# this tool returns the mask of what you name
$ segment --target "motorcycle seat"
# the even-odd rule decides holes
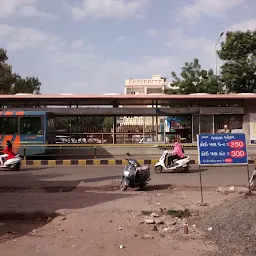
[[[146,171],[149,169],[149,166],[145,165],[143,166],[137,167],[137,171],[141,172]]]

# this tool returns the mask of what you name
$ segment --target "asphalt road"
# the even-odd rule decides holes
[[[106,166],[98,167],[94,166],[78,167],[65,167],[22,167],[21,172],[0,171],[0,192],[5,192],[9,190],[13,190],[38,189],[43,188],[49,192],[62,189],[66,189],[69,191],[80,188],[98,187],[97,188],[118,184],[122,174],[122,167],[114,166]],[[247,167],[243,166],[244,167],[206,167],[202,168],[202,178],[203,186],[206,187],[231,186],[245,186],[247,183]],[[190,173],[169,173],[155,174],[152,169],[151,176],[152,179],[150,183],[151,187],[163,186],[186,187],[199,187],[199,171],[197,166],[192,166]],[[254,166],[250,166],[250,174],[252,171]]]

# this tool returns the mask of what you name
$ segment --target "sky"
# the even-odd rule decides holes
[[[221,32],[236,30],[256,29],[256,0],[250,0],[0,0],[0,46],[8,51],[9,62],[13,67],[13,71],[23,76],[38,76],[42,84],[41,92],[45,94],[59,94],[63,93],[84,94],[123,93],[125,79],[150,79],[154,73],[170,79],[172,70],[179,74],[183,64],[197,57],[204,68],[215,68],[215,45]]]

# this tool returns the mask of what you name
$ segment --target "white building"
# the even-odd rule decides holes
[[[160,94],[163,94],[165,89],[167,89],[171,88],[171,82],[167,82],[167,78],[163,77],[160,75],[153,75],[151,79],[133,79],[131,78],[125,81],[124,95],[134,94],[139,95]],[[156,118],[152,117],[124,117],[123,120],[123,124],[126,125],[143,125],[144,121],[145,122],[145,126],[148,126],[155,125],[157,121]],[[161,120],[160,121],[161,118],[158,119],[158,124],[159,124]],[[146,106],[144,107],[149,107],[151,108],[153,106]]]

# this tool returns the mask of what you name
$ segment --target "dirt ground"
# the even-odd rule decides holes
[[[199,227],[191,222],[194,218],[196,219],[205,212],[219,205],[225,201],[238,197],[234,194],[223,195],[212,189],[204,190],[204,201],[208,203],[200,206],[200,192],[198,188],[185,187],[181,188],[169,187],[146,191],[139,191],[131,190],[124,192],[126,197],[116,196],[121,193],[114,188],[93,186],[78,191],[51,193],[47,193],[49,199],[57,200],[65,194],[67,200],[74,200],[79,197],[79,200],[93,200],[93,193],[102,197],[113,197],[113,198],[88,207],[82,207],[78,209],[60,209],[55,212],[59,215],[54,218],[39,219],[24,221],[1,221],[0,226],[0,249],[1,255],[10,256],[32,256],[36,255],[47,256],[80,256],[84,255],[97,256],[101,255],[108,256],[137,255],[144,256],[158,256],[207,255],[220,252],[216,241],[211,242],[205,227]],[[184,217],[175,217],[167,210],[183,211],[188,208],[193,216],[188,219]],[[24,191],[15,195],[24,198],[29,195],[33,196],[41,196],[42,192],[37,191],[33,193]],[[184,226],[188,222],[188,234],[184,234]]]
[[[243,194],[229,193],[220,193],[216,191],[218,186],[245,186],[247,182],[247,176],[244,168],[209,168],[202,171],[204,189],[203,194],[204,204],[200,206],[200,195],[198,170],[194,167],[189,174],[167,174],[157,175],[152,172],[152,180],[145,191],[137,191],[130,189],[124,193],[119,190],[120,176],[120,167],[81,168],[75,167],[63,167],[49,168],[43,167],[39,169],[28,168],[18,173],[0,172],[0,255],[9,256],[87,256],[171,256],[193,255],[200,256],[224,255],[229,256],[229,251],[235,255],[252,256],[252,249],[255,227],[250,224],[254,221],[255,203],[256,197],[251,197],[246,201]],[[187,222],[188,228],[188,234],[183,233]],[[191,216],[187,217],[182,214],[191,212]]]

